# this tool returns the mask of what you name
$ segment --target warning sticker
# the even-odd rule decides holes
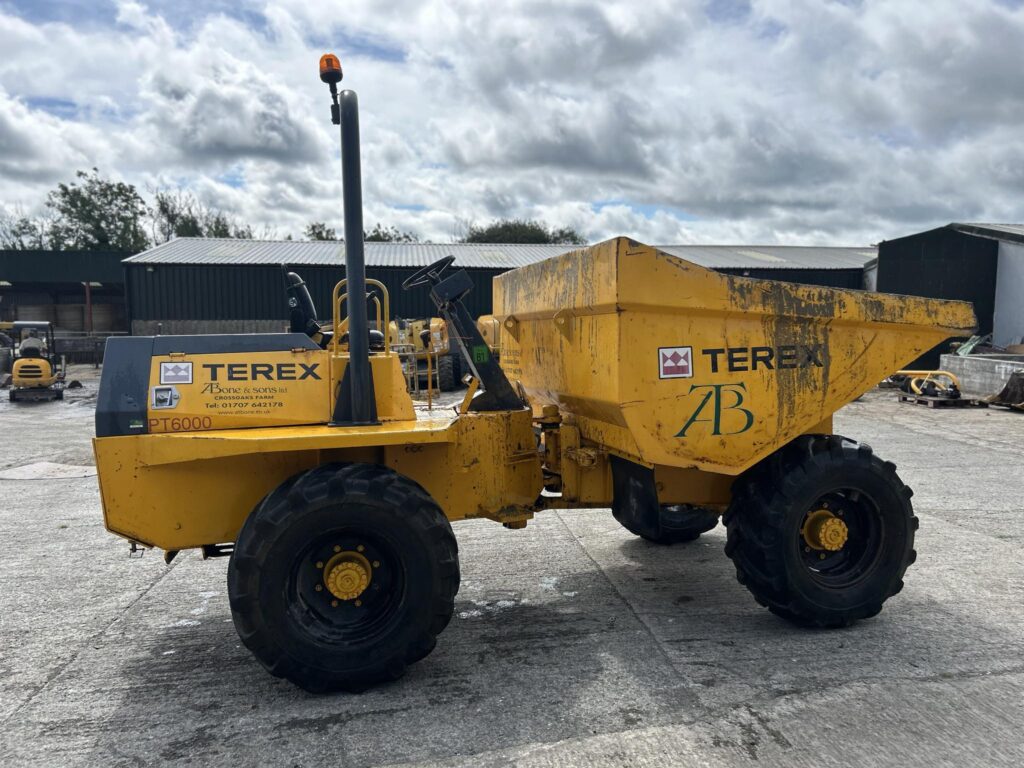
[[[686,378],[692,377],[692,347],[664,347],[658,349],[659,365],[659,379]]]
[[[160,384],[191,384],[193,380],[193,373],[192,362],[160,362]]]

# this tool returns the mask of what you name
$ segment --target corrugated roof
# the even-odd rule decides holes
[[[860,269],[868,262],[877,257],[877,249],[872,247],[752,246],[665,245],[656,247],[675,256],[708,268],[807,269]]]
[[[1024,242],[1024,224],[973,223],[954,223],[950,225],[953,229],[966,233],[991,238],[1016,242]]]
[[[124,260],[130,264],[230,265],[341,265],[344,261],[343,243],[323,241],[265,241],[228,239],[178,238]],[[780,246],[727,246],[670,245],[654,247],[707,268],[762,269],[858,269],[877,256],[876,248]],[[389,243],[367,242],[364,247],[368,267],[422,267],[450,254],[456,256],[458,266],[470,268],[511,269],[531,264],[574,249],[568,245]]]

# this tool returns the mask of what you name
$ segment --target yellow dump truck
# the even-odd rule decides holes
[[[365,297],[356,95],[334,88],[341,75],[333,57],[324,57],[320,76],[332,86],[332,115],[341,128],[345,205],[346,280],[336,288],[331,321],[321,325],[298,277],[290,277],[293,333],[113,338],[108,342],[97,407],[95,448],[106,527],[139,546],[229,555],[228,590],[234,622],[242,641],[271,673],[313,691],[356,690],[397,676],[430,653],[453,612],[460,576],[453,521],[483,517],[517,530],[548,508],[590,508],[614,516],[631,533],[666,545],[694,538],[724,515],[728,554],[741,581],[767,609],[799,625],[835,627],[873,616],[902,586],[905,571],[915,558],[911,490],[871,449],[831,430],[835,411],[938,342],[971,333],[976,321],[968,304],[756,280],[715,273],[626,238],[617,238],[504,274],[493,283],[494,315],[501,321],[500,368],[462,300],[473,284],[451,256],[424,268],[405,284],[429,291],[473,378],[457,414],[416,420],[395,353],[371,342],[365,306],[344,297]]]

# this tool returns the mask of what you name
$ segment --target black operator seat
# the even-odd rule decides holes
[[[326,348],[332,339],[333,334],[332,330],[325,330],[318,321],[316,310],[310,295],[307,285],[297,273],[286,271],[285,280],[290,317],[289,330],[294,333],[304,333],[312,339],[322,348]]]
[[[290,314],[290,331],[305,334],[318,343],[321,348],[327,348],[333,337],[333,331],[323,328],[317,318],[317,314],[306,284],[299,275],[293,272],[286,272],[285,280]],[[368,331],[370,351],[386,351],[386,336],[382,331],[372,328]],[[341,344],[347,344],[349,339],[347,331],[340,338]]]

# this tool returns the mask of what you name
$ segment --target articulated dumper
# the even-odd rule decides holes
[[[417,419],[396,356],[368,325],[368,307],[381,303],[383,317],[391,316],[386,289],[364,275],[356,93],[337,90],[341,67],[330,54],[321,60],[321,78],[331,86],[333,121],[341,127],[347,277],[334,290],[330,319],[322,323],[299,276],[289,276],[291,332],[274,334],[135,337],[109,339],[97,407],[95,448],[106,528],[140,546],[162,548],[168,561],[184,548],[230,557],[227,588],[234,622],[242,641],[270,672],[311,691],[356,690],[400,676],[409,664],[428,656],[452,615],[461,575],[452,522],[483,517],[517,530],[546,509],[607,509],[630,533],[661,545],[693,540],[723,518],[738,579],[768,610],[803,627],[840,627],[875,615],[903,586],[904,573],[915,558],[911,489],[869,447],[832,432],[832,414],[915,357],[949,337],[969,335],[976,322],[969,304],[751,279],[715,273],[622,236],[503,274],[493,281],[494,314],[500,323],[500,366],[462,302],[472,283],[450,256],[419,271],[403,287],[428,290],[470,374],[467,394],[452,416]]]

